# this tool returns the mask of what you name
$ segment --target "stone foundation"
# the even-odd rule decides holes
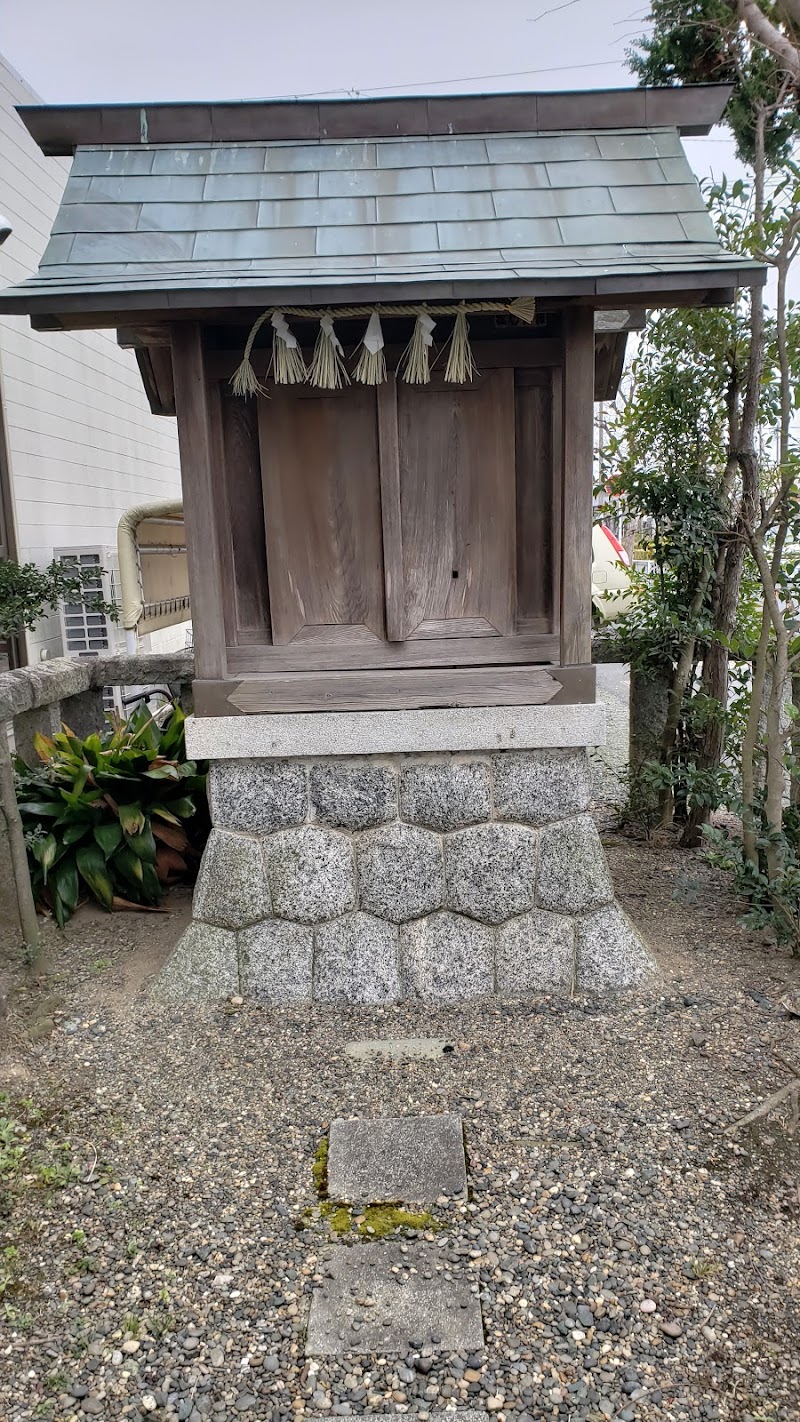
[[[618,989],[636,986],[655,970],[649,954],[617,904],[598,832],[588,813],[590,778],[586,749],[571,747],[454,754],[407,754],[215,761],[208,774],[212,829],[195,890],[194,920],[157,982],[161,995],[200,999],[239,992],[272,1005],[305,1002],[386,1003],[406,998],[441,1003],[485,996]]]

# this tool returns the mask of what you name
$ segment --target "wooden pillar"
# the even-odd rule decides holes
[[[592,309],[574,306],[564,310],[563,426],[560,659],[562,666],[585,664],[591,661],[591,562],[593,458],[594,346],[594,314]]]
[[[220,483],[215,452],[217,448],[212,422],[212,411],[206,375],[201,328],[198,322],[174,323],[172,330],[172,347],[182,483],[196,678],[220,680],[226,676],[226,644],[224,622],[224,584],[220,546],[218,495]]]

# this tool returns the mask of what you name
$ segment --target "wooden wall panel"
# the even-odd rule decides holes
[[[591,563],[593,456],[594,341],[593,314],[590,308],[572,307],[564,312],[563,432],[561,614],[560,627],[561,662],[564,667],[591,662]]]
[[[270,641],[270,623],[263,500],[258,435],[258,418],[256,401],[241,399],[224,392],[221,399],[221,423],[223,444],[226,526],[229,548],[229,564],[233,587],[233,640],[238,643],[257,635],[260,642]]]
[[[549,372],[517,372],[515,397],[516,429],[518,626],[521,630],[542,619],[549,630],[555,621],[554,596],[554,558],[557,535],[553,469],[552,381]]]
[[[400,384],[397,388],[401,521],[406,636],[411,637],[509,635],[514,629],[515,599],[514,387],[512,371],[500,369],[484,373],[473,386],[453,388],[437,381],[422,387]]]
[[[376,638],[384,637],[384,598],[376,393],[373,388],[354,386],[341,393],[275,390],[270,400],[259,399],[258,412],[272,634],[274,644],[287,644],[303,631],[303,642],[340,636],[347,641],[349,628],[368,629]]]

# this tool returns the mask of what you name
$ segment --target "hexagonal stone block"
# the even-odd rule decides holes
[[[272,836],[265,848],[268,878],[275,915],[303,923],[314,923],[338,916],[355,906],[355,881],[351,843],[345,836],[326,829],[307,826],[280,832]]]
[[[270,916],[271,903],[260,839],[253,836],[212,829],[203,856],[193,896],[193,915],[196,920],[232,929],[248,926]]]
[[[495,754],[492,759],[494,807],[498,819],[522,821],[536,826],[581,813],[588,808],[590,796],[590,766],[585,749],[538,749],[522,753],[504,752]]]
[[[350,914],[322,925],[315,930],[314,995],[316,1000],[335,1002],[378,1003],[396,1001],[400,996],[398,928],[367,913]]]
[[[172,954],[152,985],[151,992],[154,997],[177,1001],[209,1001],[239,993],[240,987],[236,934],[226,929],[202,923],[191,923],[183,934]]]
[[[445,840],[446,906],[485,922],[496,924],[533,906],[536,876],[536,832],[521,826],[492,823],[449,834]]]
[[[440,831],[454,830],[475,822],[489,819],[491,813],[489,771],[487,761],[448,761],[411,763],[403,766],[400,779],[400,795],[401,815],[405,820]]]
[[[572,986],[575,961],[575,920],[561,915],[535,910],[507,922],[497,929],[496,970],[497,991],[503,996],[516,996],[543,991],[569,992]]]
[[[403,922],[430,912],[442,905],[444,886],[442,851],[440,839],[430,832],[399,824],[365,833],[359,841],[356,849],[361,907],[378,916],[396,922]]]
[[[610,902],[614,896],[613,887],[605,856],[595,824],[588,814],[546,826],[541,830],[537,892],[537,906],[566,913],[579,913]]]
[[[312,811],[319,822],[338,828],[354,831],[370,828],[396,818],[397,814],[397,783],[395,773],[386,766],[367,763],[330,762],[313,765],[309,771],[309,789]]]
[[[214,827],[253,833],[264,833],[304,822],[307,816],[308,801],[305,767],[302,763],[284,760],[230,760],[210,762],[207,786],[211,819]]]
[[[577,942],[577,987],[583,991],[601,992],[627,989],[638,985],[659,972],[657,965],[631,923],[617,904],[612,904],[577,920],[576,926]]]
[[[405,995],[433,1002],[452,1002],[489,995],[494,989],[494,930],[461,915],[440,912],[404,925],[400,928],[401,973]]]
[[[248,996],[271,1005],[277,1005],[311,1000],[313,991],[313,931],[311,927],[277,919],[269,920],[238,932],[242,991]]]

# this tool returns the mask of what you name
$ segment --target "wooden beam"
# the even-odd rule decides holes
[[[589,663],[591,659],[591,550],[593,459],[594,343],[593,316],[589,309],[575,307],[564,310],[563,420],[562,445],[562,493],[560,659],[562,665]]]
[[[595,670],[592,666],[572,667],[477,668],[473,670],[388,673],[298,673],[282,676],[253,677],[245,680],[195,681],[193,688],[196,715],[279,714],[294,712],[354,711],[384,709],[419,709],[489,705],[592,704],[595,699]]]
[[[194,636],[196,675],[200,678],[220,678],[225,676],[226,664],[222,562],[219,543],[219,513],[216,492],[221,483],[216,466],[216,448],[205,368],[201,329],[198,323],[176,323],[172,335],[172,344],[187,553]]]
[[[400,488],[399,445],[396,376],[390,375],[385,382],[377,387],[379,458],[385,594],[386,636],[390,643],[403,642],[408,634],[402,536]]]

